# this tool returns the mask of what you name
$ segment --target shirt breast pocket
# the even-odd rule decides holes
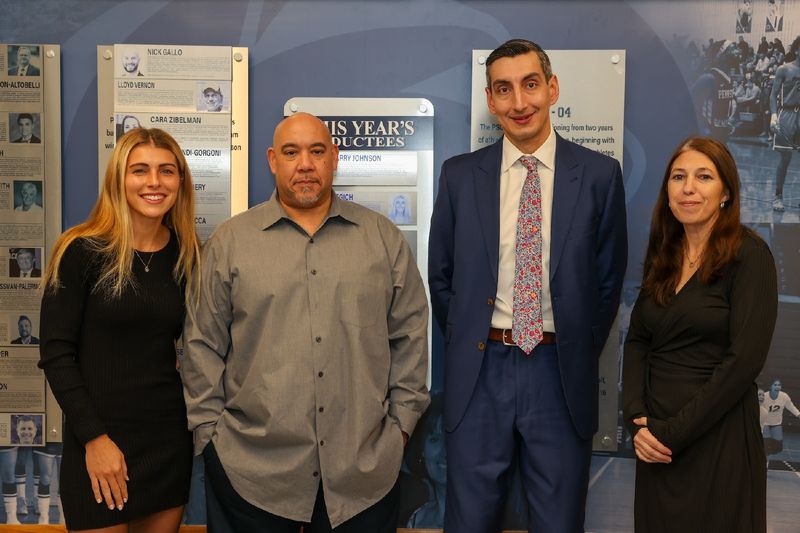
[[[370,327],[376,324],[379,316],[385,316],[386,312],[385,307],[381,308],[381,303],[384,299],[382,291],[377,287],[364,283],[352,281],[340,281],[338,289],[339,317],[342,323],[363,328]]]

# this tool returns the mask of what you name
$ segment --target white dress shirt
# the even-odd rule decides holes
[[[543,331],[555,333],[555,329],[549,285],[549,272],[552,207],[554,184],[556,137],[551,127],[550,133],[546,141],[532,154],[523,154],[507,137],[503,138],[500,184],[500,221],[498,283],[491,326],[502,329],[512,329],[513,295],[516,253],[516,232],[520,197],[527,174],[527,169],[518,159],[524,155],[531,155],[539,161],[538,166],[542,204],[542,274],[543,282],[541,294],[543,326]]]

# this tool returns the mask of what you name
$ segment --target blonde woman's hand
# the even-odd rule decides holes
[[[116,444],[105,434],[88,442],[85,447],[85,456],[87,471],[89,475],[95,499],[98,503],[105,502],[110,510],[116,508],[121,510],[128,499],[127,484],[128,479],[126,462],[123,454]]]

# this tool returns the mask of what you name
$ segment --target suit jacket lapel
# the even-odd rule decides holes
[[[492,274],[496,285],[497,282],[499,257],[499,206],[500,184],[500,168],[502,157],[502,138],[488,149],[485,156],[474,172],[474,182],[478,217],[485,247],[488,255]]]
[[[549,274],[552,281],[557,270],[571,222],[580,189],[583,165],[577,161],[568,142],[563,139],[560,135],[556,134],[557,138],[551,229],[550,260]]]

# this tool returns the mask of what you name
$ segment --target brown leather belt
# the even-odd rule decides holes
[[[512,346],[516,346],[516,344],[512,338],[512,330],[508,329],[490,328],[488,336],[488,340],[497,342],[501,342],[506,345]],[[556,344],[556,337],[554,333],[550,332],[543,332],[543,337],[539,344],[542,345]]]

